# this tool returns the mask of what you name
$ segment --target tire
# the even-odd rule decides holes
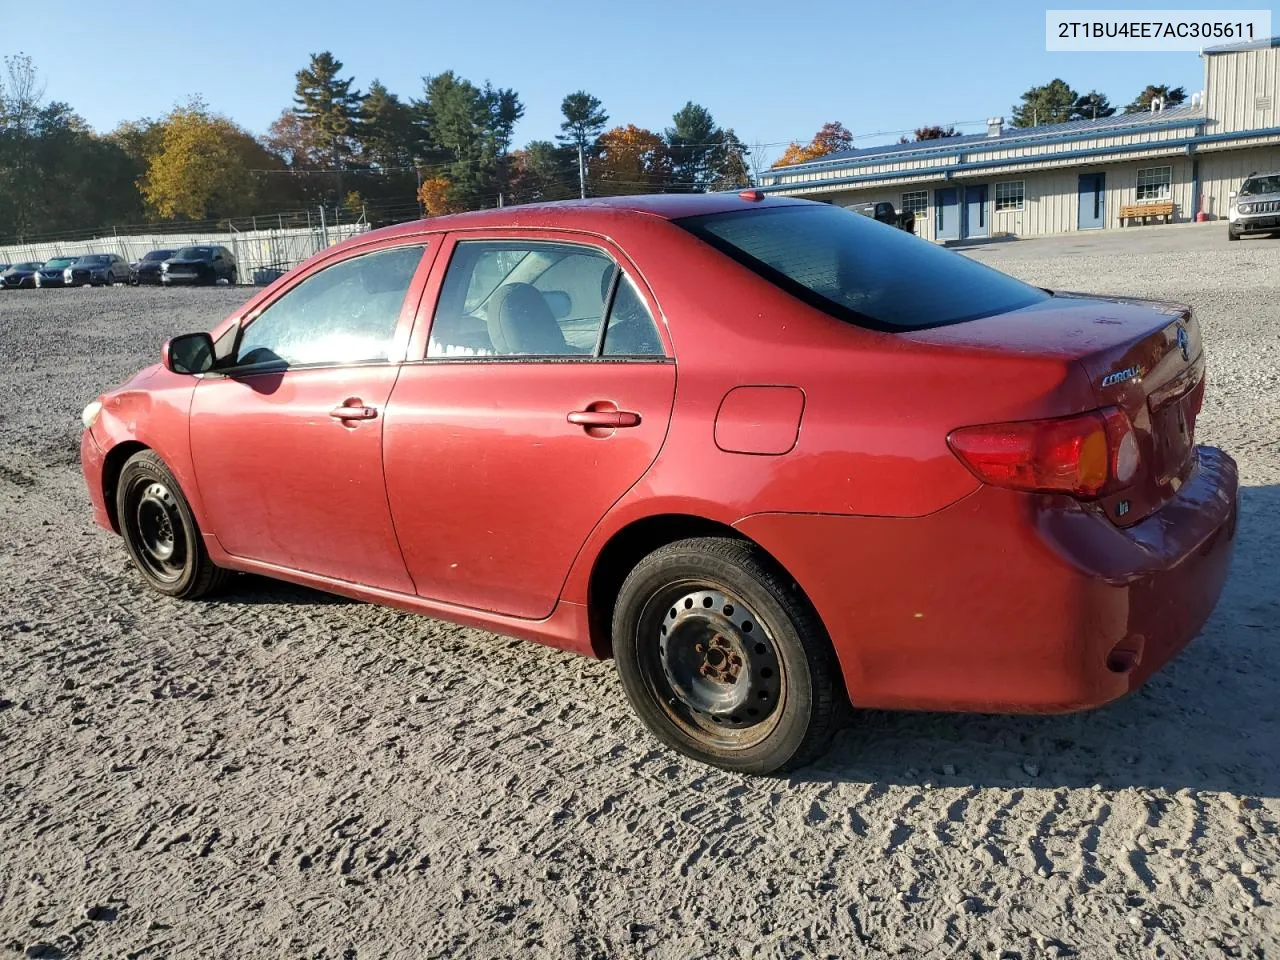
[[[233,286],[238,284],[238,275],[237,271],[234,267],[228,274],[228,283]]]
[[[624,581],[615,604],[612,623],[614,654],[625,694],[646,727],[667,746],[694,759],[732,771],[756,774],[778,773],[804,766],[825,751],[847,703],[834,653],[822,623],[798,587],[752,544],[727,538],[695,538],[670,543],[642,559]]]
[[[115,282],[114,272],[108,272],[105,279],[105,286],[113,286]]]
[[[1228,227],[1228,241],[1238,241],[1240,238],[1240,234]]]
[[[194,517],[178,483],[160,457],[150,450],[143,450],[131,457],[122,468],[116,488],[117,514],[127,551],[147,585],[161,594],[181,599],[197,599],[222,587],[230,573],[214,565],[210,559]]]

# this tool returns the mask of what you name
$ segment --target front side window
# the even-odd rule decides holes
[[[529,241],[462,241],[457,244],[444,280],[433,320],[427,353],[429,359],[479,357],[590,357],[604,355],[662,355],[662,349],[651,317],[629,279],[620,277],[614,260],[597,249],[571,244]],[[607,312],[609,319],[603,345],[601,336]]]
[[[270,364],[289,366],[387,361],[404,300],[425,248],[420,245],[373,252],[342,261],[310,276],[275,301],[245,328],[236,352],[234,366]]]
[[[1025,183],[1021,180],[1014,181],[996,182],[995,187],[995,212],[1010,211],[1018,211],[1024,209],[1025,193]]]
[[[993,269],[894,228],[826,204],[801,204],[699,216],[674,221],[680,226],[799,299],[842,320],[872,329],[892,332],[945,325],[1019,309],[1046,299],[1048,294]]]
[[[927,215],[929,203],[928,191],[913,191],[901,193],[901,209],[905,212],[909,212],[918,217]]]
[[[1171,192],[1171,166],[1165,166],[1137,170],[1137,183],[1136,198],[1138,202],[1165,200],[1169,199]]]

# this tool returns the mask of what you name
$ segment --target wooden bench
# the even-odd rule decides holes
[[[1122,227],[1128,225],[1126,221],[1140,220],[1144,225],[1149,218],[1163,218],[1163,223],[1171,223],[1175,207],[1172,201],[1140,203],[1122,205],[1119,215]]]

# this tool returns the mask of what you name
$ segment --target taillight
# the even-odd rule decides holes
[[[1140,464],[1139,450],[1131,422],[1123,411],[1113,407],[1065,418],[984,425],[954,429],[947,439],[952,450],[980,480],[993,485],[1028,491],[1063,492],[1086,498],[1101,496],[1126,487],[1137,475]]]

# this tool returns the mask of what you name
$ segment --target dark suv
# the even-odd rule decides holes
[[[234,285],[238,281],[238,272],[234,255],[224,247],[212,245],[182,247],[169,259],[162,263],[160,277],[162,284],[214,284],[222,280]]]

